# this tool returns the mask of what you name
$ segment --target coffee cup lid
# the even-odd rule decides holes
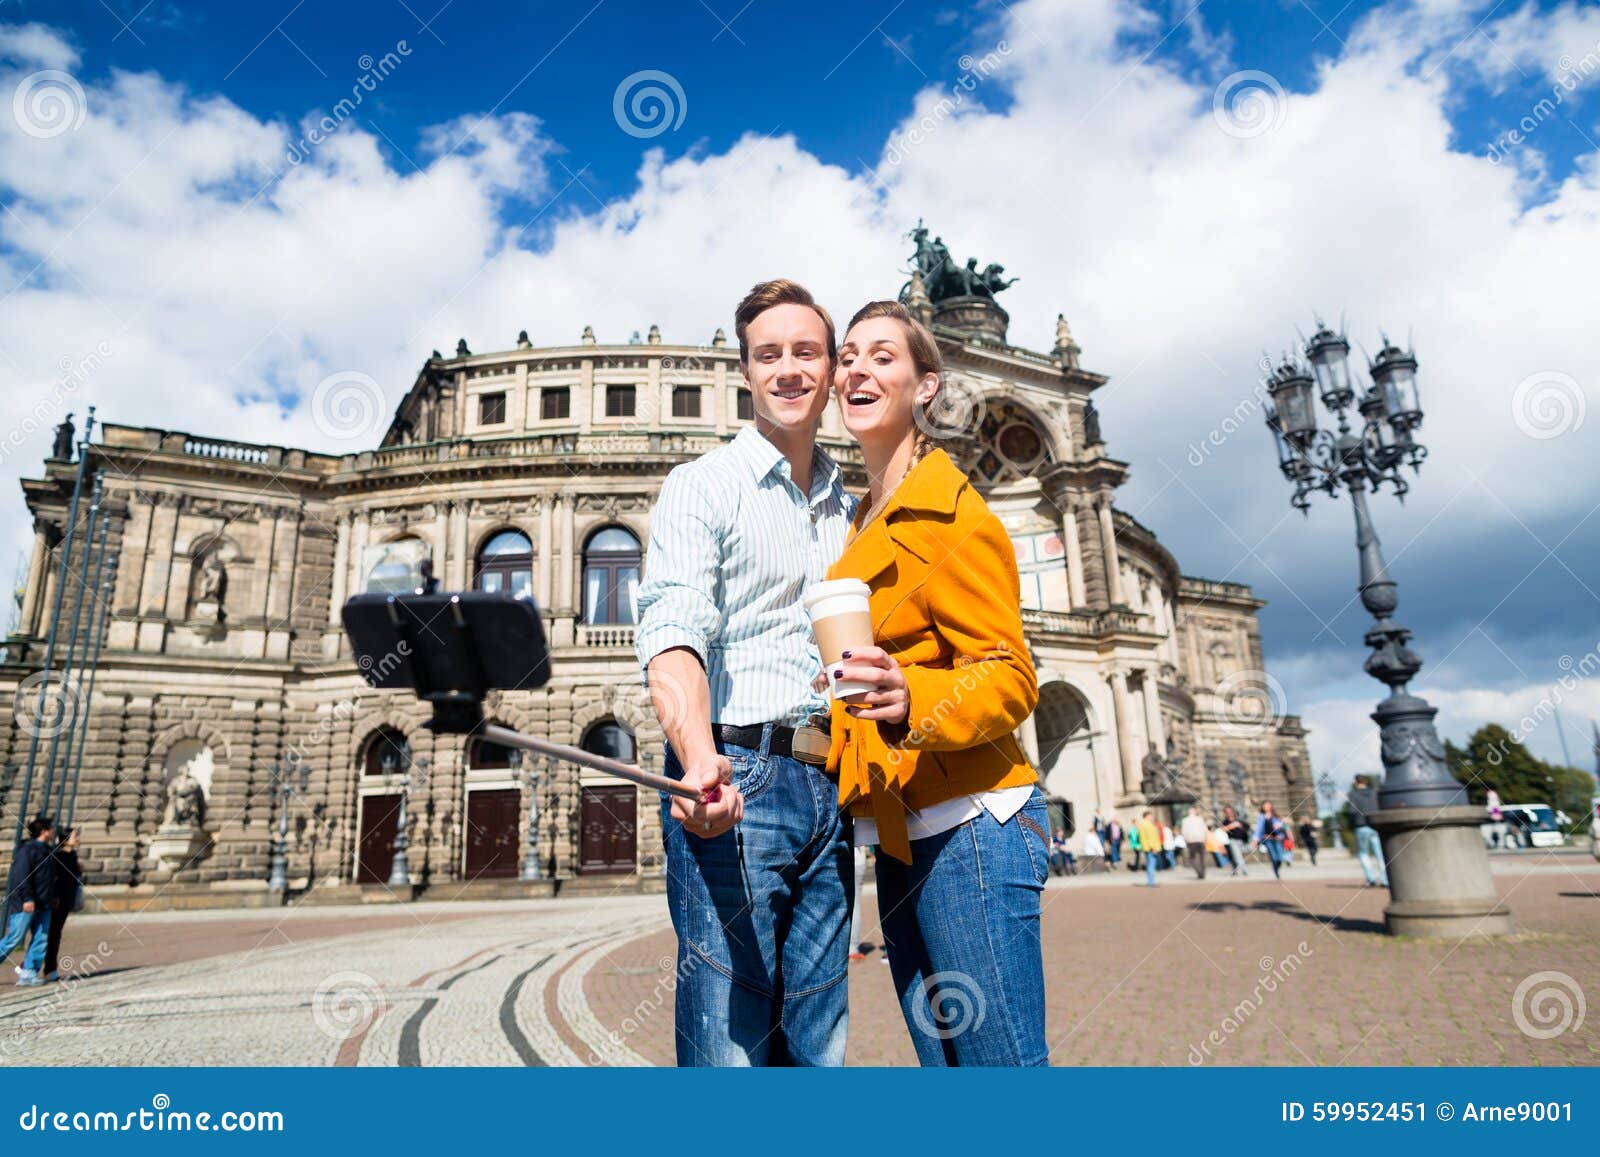
[[[864,597],[870,596],[870,587],[866,582],[851,577],[842,579],[821,581],[813,584],[807,589],[803,597],[803,603],[808,608],[820,600],[845,595],[858,595]]]

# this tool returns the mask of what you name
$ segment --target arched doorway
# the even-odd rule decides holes
[[[511,748],[482,739],[472,739],[467,746],[463,876],[465,880],[514,878],[519,874],[521,859],[519,855],[523,796]]]
[[[361,777],[358,787],[358,837],[355,882],[359,884],[387,884],[393,865],[394,845],[399,826],[402,776],[410,759],[409,742],[404,733],[395,727],[384,726],[373,731],[363,743],[359,762]]]
[[[1034,719],[1043,792],[1052,799],[1052,828],[1084,828],[1095,813],[1105,814],[1101,795],[1095,751],[1096,730],[1093,725],[1090,706],[1084,696],[1069,683],[1058,680],[1042,685]],[[1071,805],[1071,815],[1055,813],[1068,810],[1055,801],[1065,801]]]
[[[602,775],[580,785],[580,840],[578,869],[581,874],[631,874],[637,870],[637,809],[638,789],[631,784],[615,782]],[[616,720],[609,719],[593,724],[585,734],[580,745],[585,751],[630,763],[636,759],[637,746],[633,735]]]

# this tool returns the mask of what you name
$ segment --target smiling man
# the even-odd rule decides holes
[[[821,578],[842,551],[853,509],[835,462],[814,445],[820,417],[829,397],[836,348],[833,321],[805,289],[790,280],[758,284],[736,309],[741,371],[753,397],[754,420],[732,442],[670,472],[653,513],[644,584],[639,591],[638,656],[667,739],[666,772],[704,790],[723,784],[719,801],[699,804],[662,797],[669,905],[679,942],[675,1023],[679,1065],[842,1065],[845,1051],[851,831],[836,805],[836,784],[823,773],[828,749],[826,702],[812,686],[822,667],[800,594]]]

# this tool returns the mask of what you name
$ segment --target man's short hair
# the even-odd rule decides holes
[[[793,280],[781,278],[757,283],[737,306],[735,313],[735,329],[739,347],[740,363],[748,362],[747,329],[757,316],[781,304],[796,304],[811,308],[823,321],[826,333],[827,349],[830,362],[837,358],[835,326],[829,313],[817,303],[810,292]]]
[[[37,839],[46,831],[53,831],[54,822],[51,817],[44,815],[39,815],[28,822],[27,829],[31,838]]]

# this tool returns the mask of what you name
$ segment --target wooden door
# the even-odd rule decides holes
[[[387,884],[393,864],[394,843],[398,828],[400,801],[400,794],[366,795],[361,798],[361,816],[356,881],[360,884]]]
[[[519,873],[519,828],[522,794],[517,788],[468,791],[465,869],[465,878],[469,880],[487,878],[515,878]]]
[[[637,857],[636,838],[637,825],[636,818],[637,789],[631,785],[615,786],[583,786],[581,800],[581,850],[579,871],[585,874],[632,873],[636,870]]]

